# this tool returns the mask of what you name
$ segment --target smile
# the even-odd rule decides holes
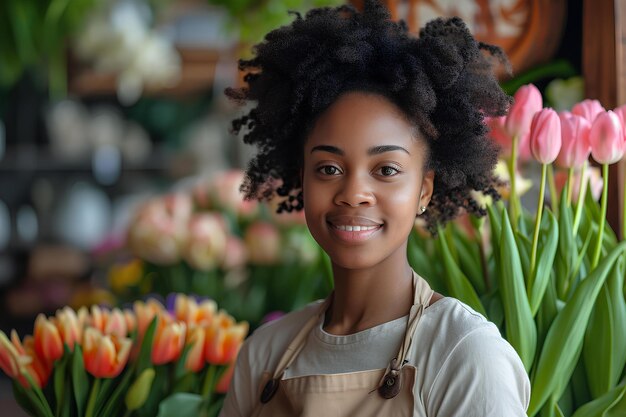
[[[360,243],[369,240],[381,230],[383,226],[379,224],[377,225],[349,225],[329,223],[331,234],[337,239],[345,243],[351,244]]]

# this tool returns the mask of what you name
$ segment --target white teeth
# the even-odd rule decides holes
[[[353,226],[339,225],[334,226],[339,230],[345,231],[356,232],[364,231],[373,230],[378,228],[378,226]]]

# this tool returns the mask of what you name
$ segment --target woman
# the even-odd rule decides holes
[[[260,151],[248,168],[244,190],[248,198],[266,199],[282,196],[281,210],[304,210],[310,233],[331,258],[335,288],[326,300],[315,302],[259,329],[243,344],[221,416],[481,416],[524,416],[530,397],[530,383],[519,357],[492,323],[460,301],[437,294],[411,268],[406,257],[407,242],[417,216],[423,218],[432,230],[464,211],[485,215],[471,194],[474,190],[498,198],[492,173],[498,151],[487,138],[483,116],[505,115],[510,101],[498,85],[484,50],[505,61],[500,49],[476,41],[459,18],[429,22],[417,39],[408,35],[405,25],[392,22],[386,8],[370,0],[360,14],[350,7],[316,9],[266,36],[265,41],[256,46],[254,59],[240,62],[248,87],[226,90],[231,99],[255,103],[255,107],[233,123],[235,132],[245,131],[244,142],[256,145]]]

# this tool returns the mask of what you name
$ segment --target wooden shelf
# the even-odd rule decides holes
[[[225,51],[191,48],[177,48],[182,60],[181,77],[179,82],[173,87],[154,89],[147,88],[145,94],[151,96],[157,95],[184,96],[208,90],[212,87],[218,61],[226,59],[234,60],[232,51]],[[117,88],[117,82],[115,74],[98,72],[70,58],[69,75],[69,93],[76,96],[87,97],[92,96],[115,95]]]

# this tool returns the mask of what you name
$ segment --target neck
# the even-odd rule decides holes
[[[405,254],[402,259],[389,259],[374,267],[360,270],[346,269],[333,263],[333,271],[335,287],[332,296],[332,302],[326,313],[326,319],[324,325],[324,330],[332,334],[342,335],[355,333],[404,316],[408,313],[413,303],[413,288],[412,271]]]

